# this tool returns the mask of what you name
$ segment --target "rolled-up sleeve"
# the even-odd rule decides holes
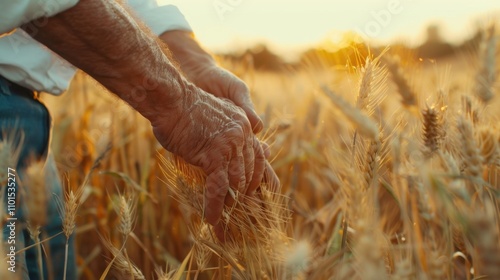
[[[159,6],[155,0],[127,0],[128,4],[135,12],[138,17],[157,35],[159,35],[167,31],[176,30],[181,30],[192,31],[191,27],[183,15],[176,6],[170,5]]]
[[[11,31],[22,24],[26,23],[38,18],[52,16],[70,8],[77,4],[79,0],[0,0],[0,9],[1,13],[0,22],[0,36]]]

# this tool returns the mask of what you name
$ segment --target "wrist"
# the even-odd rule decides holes
[[[184,79],[174,81],[170,81],[167,79],[160,79],[150,84],[151,86],[141,93],[139,89],[135,94],[138,99],[145,98],[144,106],[138,110],[143,116],[151,122],[152,126],[164,125],[166,122],[170,124],[175,124],[179,121],[178,117],[181,113],[186,99],[193,91],[189,82]],[[140,97],[142,93],[144,97]]]
[[[217,66],[216,62],[212,56],[201,47],[197,41],[196,41],[192,32],[177,30],[172,31],[167,31],[160,35],[160,39],[165,43],[166,43],[174,59],[179,65],[181,69],[189,79],[196,83],[196,77],[200,74],[198,73],[205,69],[215,67]]]
[[[175,116],[178,109],[181,105],[184,98],[190,89],[191,85],[176,69],[173,65],[165,59],[161,63],[153,64],[149,67],[137,67],[132,73],[128,73],[118,79],[114,78],[110,82],[110,89],[118,95],[122,99],[132,106],[139,113],[151,122],[152,125],[156,124],[167,119],[172,120],[172,116]],[[157,68],[153,65],[162,66]],[[142,72],[136,71],[141,70]]]

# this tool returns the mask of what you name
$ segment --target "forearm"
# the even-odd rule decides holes
[[[24,27],[33,37],[76,66],[86,72],[111,91],[127,102],[148,119],[153,121],[160,112],[164,114],[165,110],[169,107],[175,107],[182,99],[187,83],[169,60],[162,48],[152,35],[141,29],[134,19],[130,17],[126,11],[114,1],[96,0],[81,0],[76,6],[47,20],[47,24],[35,30],[30,30],[29,25]]]

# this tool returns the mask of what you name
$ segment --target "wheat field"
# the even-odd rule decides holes
[[[389,47],[382,52],[357,56],[363,67],[304,64],[297,68],[274,72],[257,71],[246,61],[221,63],[248,83],[255,104],[265,123],[265,130],[258,136],[271,146],[270,162],[281,181],[281,187],[262,185],[258,196],[224,209],[223,218],[229,239],[221,244],[202,217],[204,176],[199,170],[166,153],[154,139],[148,122],[84,74],[78,74],[68,93],[60,97],[43,96],[52,113],[54,125],[51,145],[65,188],[64,235],[75,233],[79,279],[438,279],[500,279],[500,183],[498,179],[500,159],[498,49],[494,29],[485,30],[479,51],[460,53],[442,60],[420,59],[415,55],[398,53]],[[43,225],[44,219],[34,220],[29,225]],[[40,199],[29,203],[41,209]],[[35,179],[39,168],[34,165],[32,173]]]

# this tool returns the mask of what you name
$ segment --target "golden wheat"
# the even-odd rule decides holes
[[[263,184],[256,197],[249,198],[235,192],[236,204],[224,207],[223,218],[225,243],[218,240],[212,227],[204,222],[204,174],[198,169],[164,152],[149,130],[149,123],[127,108],[106,95],[96,99],[93,91],[102,90],[93,86],[86,76],[78,75],[71,94],[64,97],[69,109],[55,116],[58,124],[54,132],[54,144],[60,168],[68,174],[68,185],[78,188],[66,192],[64,210],[64,234],[68,237],[75,231],[81,264],[81,279],[98,279],[116,273],[116,277],[142,279],[442,279],[498,277],[499,227],[498,179],[500,158],[497,108],[499,104],[494,95],[497,70],[495,30],[489,29],[480,52],[480,61],[475,68],[460,55],[448,61],[434,63],[430,71],[426,61],[385,50],[376,57],[359,55],[364,64],[359,70],[315,67],[309,65],[284,73],[263,73],[248,69],[248,64],[228,63],[229,67],[250,83],[258,109],[265,111],[265,139],[271,144],[272,164],[282,183],[281,189]],[[96,152],[108,139],[112,144],[108,156],[99,158]],[[101,250],[99,235],[110,236],[104,243],[105,250]],[[108,267],[97,252],[103,252],[111,263]],[[90,177],[93,170],[103,171]],[[66,151],[60,147],[77,147]],[[118,202],[113,212],[112,201]]]

